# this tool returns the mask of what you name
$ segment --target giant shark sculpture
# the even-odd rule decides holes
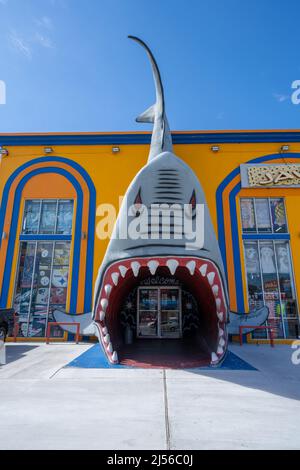
[[[243,324],[260,325],[267,319],[268,309],[264,308],[253,314],[240,315],[229,312],[228,294],[222,259],[203,190],[197,177],[190,167],[174,154],[171,136],[165,110],[164,92],[159,69],[152,53],[146,44],[138,37],[128,36],[146,50],[151,63],[156,91],[156,103],[137,118],[138,122],[154,123],[148,162],[139,172],[130,185],[123,200],[113,233],[104,258],[99,270],[95,286],[93,313],[70,316],[58,311],[54,312],[57,321],[79,321],[81,325],[80,333],[86,335],[96,335],[109,362],[114,364],[118,363],[118,349],[122,343],[122,339],[119,326],[119,314],[122,298],[144,278],[159,273],[173,277],[185,283],[197,300],[202,321],[202,334],[210,354],[210,364],[215,366],[221,363],[226,354],[228,343],[228,333],[238,334],[238,327]],[[143,210],[148,211],[155,204],[165,204],[188,209],[188,215],[193,222],[196,216],[197,206],[204,208],[204,243],[190,243],[193,233],[183,232],[181,238],[177,236],[164,238],[163,234],[169,229],[160,218],[156,224],[144,217],[144,225],[140,221],[140,238],[134,239],[119,236],[122,230],[137,218],[141,218]],[[175,211],[172,226],[172,235],[178,228],[177,219]],[[73,326],[65,328],[69,331],[74,332]],[[232,319],[232,328],[227,326]]]

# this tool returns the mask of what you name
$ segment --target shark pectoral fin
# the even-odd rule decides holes
[[[267,306],[263,306],[263,307],[253,312],[249,313],[242,314],[234,312],[230,312],[229,317],[230,321],[227,328],[229,334],[234,335],[239,335],[240,331],[238,327],[250,325],[249,328],[243,328],[243,334],[247,334],[255,330],[255,327],[260,326],[265,323],[267,319],[269,314],[269,310]]]
[[[155,111],[156,105],[154,104],[136,118],[136,122],[145,123],[154,123],[155,115]]]
[[[67,314],[57,309],[52,312],[56,322],[61,323],[69,323],[66,325],[61,325],[61,328],[67,332],[75,334],[77,330],[76,323],[80,324],[79,330],[79,334],[85,336],[95,336],[96,334],[94,322],[92,318],[92,313],[90,312],[82,314]],[[74,323],[74,325],[71,324]]]

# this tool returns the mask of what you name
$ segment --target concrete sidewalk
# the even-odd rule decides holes
[[[123,449],[128,450],[151,449],[279,449],[300,449],[299,421],[300,417],[300,366],[293,365],[291,361],[292,349],[288,346],[278,346],[272,350],[269,346],[232,346],[231,350],[259,370],[258,371],[228,370],[204,370],[110,369],[93,369],[63,368],[73,359],[91,347],[87,345],[57,344],[45,345],[25,344],[8,345],[8,365],[0,367],[0,445],[1,449]]]

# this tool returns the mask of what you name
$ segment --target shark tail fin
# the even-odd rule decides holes
[[[145,111],[136,118],[136,122],[143,123],[154,123],[155,115],[155,109],[156,105],[155,104],[151,106]]]

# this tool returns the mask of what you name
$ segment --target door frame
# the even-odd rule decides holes
[[[178,286],[139,286],[137,292],[137,302],[136,325],[136,337],[139,339],[177,339],[182,338],[182,289]],[[157,334],[152,336],[139,336],[139,324],[140,302],[140,290],[144,289],[153,290],[158,290],[158,297],[157,320]],[[168,290],[172,289],[178,291],[178,296],[179,310],[178,308],[179,316],[179,330],[178,337],[172,338],[174,337],[162,336],[161,333],[161,290]]]

